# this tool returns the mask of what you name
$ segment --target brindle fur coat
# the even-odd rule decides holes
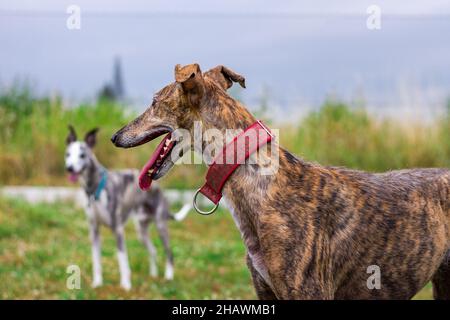
[[[433,282],[435,299],[450,299],[450,258],[449,254],[450,236],[450,171],[446,169],[414,169],[375,174],[341,168],[325,167],[302,160],[272,142],[267,148],[279,148],[279,169],[275,175],[260,175],[262,164],[242,164],[225,184],[223,192],[247,248],[247,261],[258,297],[262,299],[411,299],[429,280]],[[152,105],[139,117],[116,133],[111,140],[119,147],[132,147],[147,141],[150,134],[162,126],[172,131],[181,128],[192,130],[194,121],[202,121],[203,130],[214,128],[224,131],[228,129],[245,129],[256,121],[243,105],[227,94],[226,90],[236,81],[245,86],[244,78],[225,67],[219,66],[203,74],[196,63],[182,67],[177,65],[175,69],[175,82],[165,87],[156,95]],[[367,269],[378,265],[381,277],[379,289],[369,289],[367,281],[371,275]]]

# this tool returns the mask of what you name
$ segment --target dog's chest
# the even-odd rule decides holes
[[[265,263],[263,255],[259,248],[257,241],[254,236],[250,234],[249,230],[246,226],[245,223],[236,212],[232,205],[228,205],[229,210],[231,213],[236,225],[240,232],[242,238],[247,249],[247,253],[251,261],[254,268],[269,286],[272,287],[272,282],[269,275],[268,270]]]
[[[112,226],[112,218],[111,214],[108,209],[107,196],[106,190],[101,192],[98,200],[92,199],[94,198],[89,199],[86,211],[87,216],[90,221],[94,221],[101,224],[108,226]]]

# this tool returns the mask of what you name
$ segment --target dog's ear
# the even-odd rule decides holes
[[[96,142],[96,136],[99,129],[97,128],[95,128],[86,133],[85,138],[86,139],[84,139],[86,143],[89,147],[89,148],[93,148],[95,146]]]
[[[69,130],[69,133],[66,139],[66,144],[69,145],[71,143],[76,141],[77,140],[77,136],[74,127],[71,125],[68,126]]]
[[[182,66],[178,64],[175,67],[175,79],[177,83],[180,83],[184,91],[188,97],[189,102],[194,106],[197,106],[200,100],[204,93],[205,89],[204,81],[200,67],[197,63],[188,65],[182,67]]]
[[[224,66],[220,65],[210,70],[205,73],[205,77],[208,77],[214,81],[218,84],[225,90],[229,89],[233,84],[235,82],[239,83],[242,88],[246,88],[245,83],[245,78],[232,70]]]

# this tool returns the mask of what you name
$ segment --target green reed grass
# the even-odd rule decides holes
[[[81,137],[88,130],[97,126],[101,128],[96,153],[100,161],[109,168],[141,167],[153,151],[155,143],[128,150],[115,148],[109,140],[112,134],[137,115],[124,107],[108,101],[100,101],[94,104],[83,104],[69,108],[64,106],[61,98],[36,98],[29,89],[15,87],[0,94],[0,184],[36,184],[47,185],[67,183],[64,177],[64,150],[68,124],[73,124]],[[430,124],[413,123],[407,124],[388,119],[382,120],[376,119],[362,109],[352,108],[340,102],[327,101],[317,110],[298,120],[297,125],[279,125],[281,144],[300,157],[326,165],[342,166],[375,172],[404,168],[421,167],[450,167],[450,115],[437,119]],[[192,188],[201,184],[205,166],[176,166],[162,182],[166,186],[177,188]]]

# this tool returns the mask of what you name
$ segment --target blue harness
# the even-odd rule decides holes
[[[94,198],[96,201],[99,200],[100,195],[103,189],[105,188],[107,180],[107,171],[105,170],[102,171],[101,179],[95,191]]]

